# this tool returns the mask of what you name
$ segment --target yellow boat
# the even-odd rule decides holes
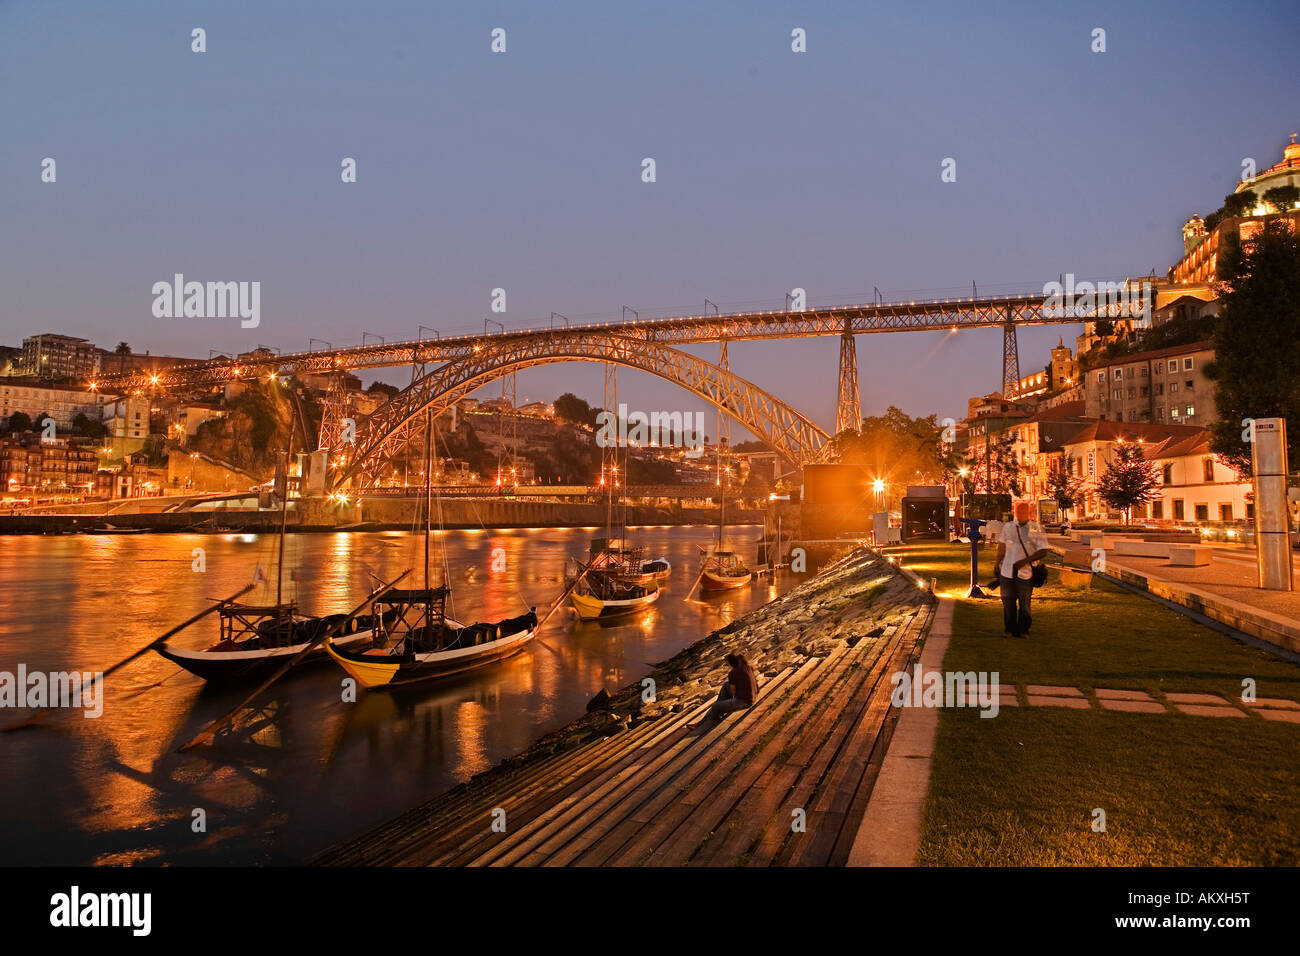
[[[592,572],[584,582],[585,587],[580,591],[576,589],[570,593],[570,600],[581,620],[606,619],[612,617],[634,613],[647,607],[657,601],[661,592],[657,584],[636,585],[619,582],[614,575]]]

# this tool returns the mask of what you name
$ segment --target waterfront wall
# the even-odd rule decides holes
[[[115,531],[189,532],[273,532],[279,529],[281,517],[279,511],[213,510],[160,513],[105,514],[102,506],[99,513],[0,516],[0,533],[66,533]],[[441,522],[435,509],[434,524],[449,529],[552,527],[604,527],[607,514],[606,506],[595,504],[498,499],[452,499],[441,502]],[[288,529],[295,532],[349,530],[406,529],[423,523],[423,502],[410,499],[369,499],[358,505],[341,506],[326,499],[305,499],[295,502],[288,519]],[[659,508],[642,506],[616,510],[615,518],[629,525],[707,525],[717,520],[715,508]],[[763,514],[759,511],[739,511],[728,516],[736,524],[762,524]]]

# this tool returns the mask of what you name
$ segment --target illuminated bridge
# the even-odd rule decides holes
[[[1130,314],[1124,301],[1084,310],[1069,304],[1050,306],[1040,291],[1031,294],[832,306],[800,310],[733,312],[597,323],[548,326],[278,354],[268,349],[166,368],[154,373],[106,376],[100,384],[105,391],[197,388],[286,374],[319,375],[398,366],[414,366],[413,383],[362,421],[355,422],[355,440],[346,442],[342,405],[327,400],[318,444],[330,450],[332,488],[371,486],[405,444],[426,413],[439,414],[484,385],[523,369],[560,362],[587,361],[639,369],[680,385],[750,431],[772,449],[801,466],[821,459],[831,435],[781,400],[730,371],[727,354],[729,342],[831,336],[841,339],[836,432],[857,426],[861,418],[854,338],[860,334],[927,330],[1001,328],[1004,333],[1002,376],[1004,394],[1020,380],[1015,330],[1021,326],[1074,323],[1104,317],[1124,317]],[[677,347],[718,342],[719,362],[708,362]]]

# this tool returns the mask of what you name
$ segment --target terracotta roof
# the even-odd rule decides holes
[[[1148,457],[1153,459],[1162,458],[1173,458],[1191,455],[1200,455],[1210,453],[1209,441],[1210,437],[1208,430],[1201,428],[1193,435],[1182,437],[1172,437],[1148,453]]]
[[[1162,442],[1170,438],[1184,438],[1205,430],[1201,426],[1121,422],[1106,420],[1100,420],[1088,424],[1062,444],[1068,445],[1096,441],[1112,442],[1122,438],[1126,440],[1142,439],[1144,443]]]
[[[1051,422],[1065,422],[1075,419],[1085,419],[1086,401],[1079,400],[1062,403],[1056,406],[1044,409],[1030,418],[1030,422],[1040,421]]]

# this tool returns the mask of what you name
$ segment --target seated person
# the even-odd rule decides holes
[[[758,693],[757,680],[752,668],[743,654],[728,654],[724,660],[732,667],[727,678],[707,716],[711,720],[719,720],[734,711],[748,708],[753,705]]]

